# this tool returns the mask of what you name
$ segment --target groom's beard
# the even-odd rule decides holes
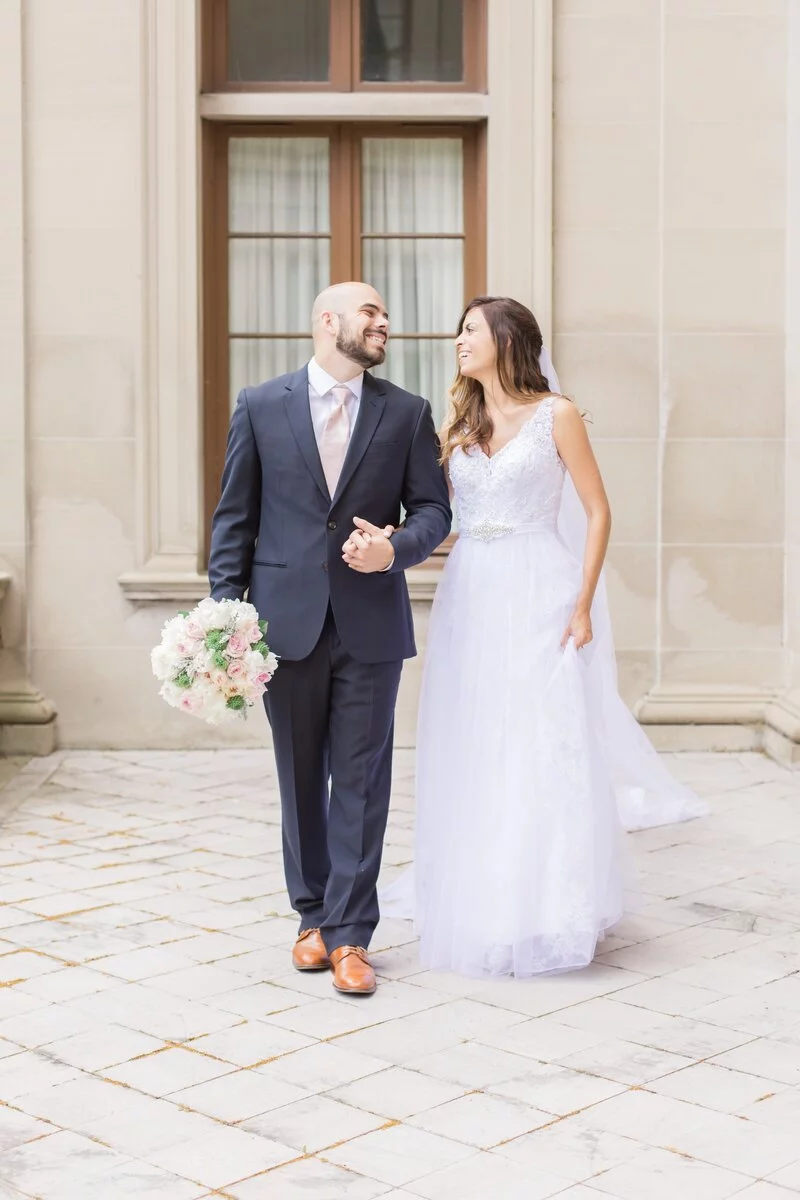
[[[361,335],[355,334],[345,318],[339,316],[340,326],[336,341],[336,348],[343,355],[364,369],[380,365],[384,362],[386,355],[385,343],[381,345],[368,342],[365,334]]]

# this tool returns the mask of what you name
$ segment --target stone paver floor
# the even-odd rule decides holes
[[[288,958],[296,927],[283,892],[277,800],[270,754],[232,751],[213,753],[65,753],[29,762],[0,792],[0,1195],[3,1200],[110,1200],[223,1196],[244,1200],[426,1200],[598,1200],[609,1196],[627,1200],[789,1200],[800,1188],[800,777],[757,755],[673,755],[672,768],[711,800],[711,818],[633,836],[645,894],[643,910],[623,923],[584,972],[538,980],[488,982],[420,972],[408,925],[384,922],[372,947],[381,985],[374,999],[349,999],[333,994],[329,976],[294,974]],[[412,757],[399,754],[386,859],[388,873],[408,859],[413,820]]]

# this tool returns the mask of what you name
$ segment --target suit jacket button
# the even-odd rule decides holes
[[[328,565],[327,561],[322,563],[322,569],[327,572],[328,570]]]
[[[337,524],[336,520],[329,520],[327,526],[329,530],[334,531],[337,529]]]

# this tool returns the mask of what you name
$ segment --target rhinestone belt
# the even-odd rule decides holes
[[[533,532],[554,531],[556,526],[552,523],[541,522],[537,523],[529,523],[515,526],[487,521],[483,521],[475,525],[459,528],[459,534],[467,538],[480,540],[486,542],[512,534]]]

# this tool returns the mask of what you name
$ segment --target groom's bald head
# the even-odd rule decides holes
[[[323,290],[316,298],[312,310],[312,330],[316,328],[325,313],[329,313],[351,317],[364,305],[371,305],[388,319],[383,301],[376,289],[368,284],[356,281],[350,281],[332,285]]]
[[[384,301],[374,287],[363,282],[351,281],[332,285],[317,296],[312,309],[312,330],[317,361],[336,352],[363,369],[379,365],[384,361],[389,324]]]

